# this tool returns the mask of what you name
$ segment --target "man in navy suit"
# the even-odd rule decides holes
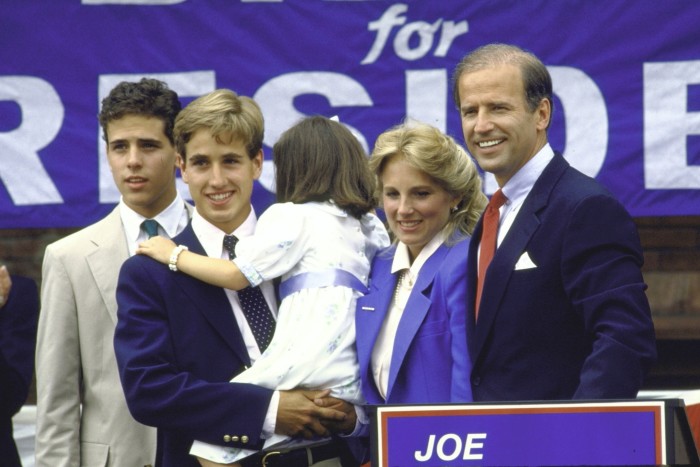
[[[0,464],[6,467],[21,467],[21,462],[17,448],[13,438],[13,429],[12,418],[21,408],[28,396],[34,368],[34,353],[39,305],[37,286],[31,278],[17,276],[11,276],[4,265],[0,269]]]
[[[483,217],[476,227],[470,248],[468,268],[468,342],[473,363],[471,382],[475,401],[593,399],[635,398],[651,363],[656,359],[655,336],[641,271],[643,256],[635,225],[623,206],[600,184],[571,167],[546,141],[552,112],[552,86],[549,72],[537,57],[513,45],[493,44],[479,48],[462,59],[454,73],[454,98],[459,110],[466,145],[482,169],[493,174],[506,201],[499,211],[495,256],[480,278],[477,265],[482,252]],[[479,281],[484,289],[477,304]]]
[[[261,353],[241,308],[237,293],[206,284],[177,271],[177,252],[168,267],[146,256],[137,255],[126,261],[121,270],[117,292],[118,320],[114,343],[122,384],[130,411],[136,420],[158,428],[158,465],[162,467],[199,466],[199,461],[188,453],[194,440],[216,445],[253,451],[261,450],[266,434],[276,433],[307,438],[329,434],[320,421],[333,420],[343,428],[356,425],[353,405],[337,401],[322,409],[313,400],[324,395],[324,391],[278,391],[249,384],[229,383],[230,379],[252,364]],[[263,117],[255,101],[226,90],[218,90],[196,99],[177,116],[174,133],[183,180],[187,183],[196,208],[190,224],[173,241],[196,253],[228,258],[223,242],[224,235],[249,236],[254,230],[257,219],[250,203],[254,180],[259,178],[262,168]],[[270,466],[339,465],[340,447],[333,442],[314,448],[301,448],[268,456],[265,462]],[[276,313],[275,293],[272,284],[265,283],[260,287],[269,307]],[[261,454],[231,464],[245,467],[264,464]]]

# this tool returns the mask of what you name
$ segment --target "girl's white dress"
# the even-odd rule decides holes
[[[330,202],[304,204],[282,203],[271,205],[259,218],[254,235],[240,240],[237,245],[235,262],[252,285],[279,277],[281,299],[274,336],[268,348],[250,368],[234,378],[232,382],[251,383],[272,389],[287,390],[298,388],[331,389],[331,395],[355,404],[363,404],[355,345],[354,319],[356,300],[367,285],[371,262],[376,252],[389,245],[389,237],[380,219],[373,214],[366,214],[359,221]],[[232,462],[251,453],[239,449],[216,446],[227,453],[226,462]],[[265,448],[289,439],[281,435],[275,435],[265,442]],[[196,441],[191,454],[200,455],[203,443]]]

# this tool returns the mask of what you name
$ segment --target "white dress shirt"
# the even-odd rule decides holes
[[[171,204],[152,219],[157,221],[159,225],[158,230],[159,235],[169,238],[172,238],[181,232],[187,225],[189,221],[189,213],[185,205],[185,201],[177,194]],[[126,238],[128,247],[129,255],[133,256],[138,245],[142,242],[148,239],[148,235],[141,229],[142,222],[147,219],[126,205],[122,198],[119,203],[120,215]]]

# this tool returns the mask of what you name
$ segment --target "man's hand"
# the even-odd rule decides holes
[[[354,406],[346,401],[329,396],[317,398],[314,401],[318,406],[331,409],[342,412],[347,416],[343,421],[339,421],[328,419],[322,419],[321,422],[328,430],[335,434],[350,434],[355,428],[357,416]]]
[[[2,308],[8,299],[10,291],[12,284],[10,275],[5,265],[0,267],[0,308]]]
[[[169,262],[171,254],[176,245],[173,241],[165,237],[159,236],[155,236],[140,243],[136,250],[136,254],[146,255],[162,263],[167,265]]]
[[[333,422],[340,424],[347,418],[346,412],[332,407],[325,407],[317,405],[314,401],[326,398],[331,391],[325,390],[318,391],[310,390],[280,391],[280,397],[276,423],[276,433],[296,437],[308,439],[330,436],[329,430],[323,424]]]

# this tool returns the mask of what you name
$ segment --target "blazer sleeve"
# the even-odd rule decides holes
[[[164,284],[162,273],[173,274],[149,258],[135,256],[126,261],[121,270],[117,291],[118,319],[114,344],[121,380],[129,409],[136,420],[159,429],[178,431],[181,435],[209,443],[258,450],[264,441],[261,437],[263,422],[273,391],[256,385],[227,382],[233,372],[222,378],[214,375],[213,370],[221,363],[214,360],[204,361],[195,345],[188,348],[171,333],[172,320],[185,318],[190,333],[198,338],[197,345],[211,347],[216,339],[213,329],[198,315],[192,303],[183,303],[182,296],[175,294],[172,283]],[[223,440],[225,434],[247,435],[249,442],[245,444],[232,442],[225,444]],[[219,359],[230,358],[231,352],[220,346]],[[192,371],[192,365],[198,366],[199,371]],[[212,372],[207,374],[207,368],[212,368]]]
[[[440,307],[444,309],[449,320],[449,326],[451,337],[451,356],[452,360],[450,402],[469,402],[473,400],[470,381],[471,361],[468,351],[467,344],[466,319],[467,281],[466,277],[467,271],[468,240],[464,240],[454,246],[441,266],[435,280],[433,296],[442,301]]]
[[[74,293],[76,285],[72,283],[65,262],[69,260],[53,246],[49,245],[45,252],[42,271],[41,299],[42,307],[39,317],[36,352],[37,398],[37,422],[36,443],[37,465],[66,465],[72,459],[80,459],[80,434],[81,418],[80,414],[81,360],[76,297]]]
[[[641,271],[643,256],[636,228],[631,218],[622,205],[609,196],[601,195],[585,198],[575,206],[566,229],[561,265],[564,288],[584,323],[585,330],[592,340],[592,347],[582,367],[579,385],[574,395],[576,399],[611,398],[634,398],[656,356],[654,329]]]
[[[0,308],[0,417],[8,419],[17,413],[27,399],[32,378],[34,365],[34,349],[35,345],[38,309],[38,294],[35,282],[31,279],[18,276],[12,276],[12,288],[4,306]]]

